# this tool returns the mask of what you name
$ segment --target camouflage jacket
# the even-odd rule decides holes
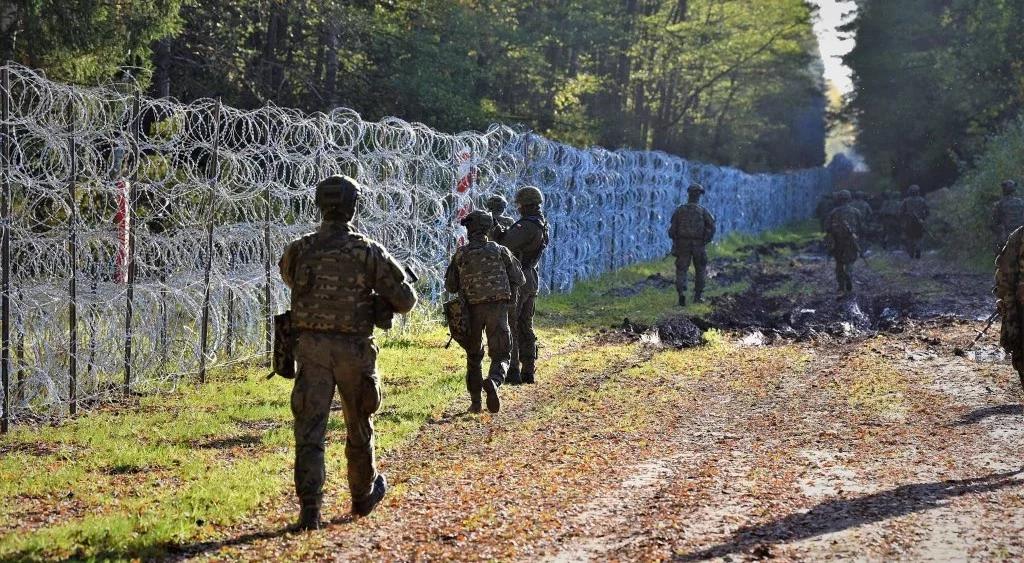
[[[504,235],[512,226],[515,222],[514,218],[504,215],[499,215],[491,214],[495,224],[488,233],[488,238],[499,243]]]
[[[508,249],[491,241],[481,240],[472,240],[457,250],[447,269],[445,277],[445,289],[451,293],[460,292],[468,304],[509,301],[516,295],[518,288],[525,283],[525,278],[519,263]]]
[[[695,203],[687,203],[678,207],[673,214],[668,231],[668,235],[674,244],[686,240],[698,240],[706,244],[710,242],[716,233],[716,224],[714,216],[705,208]]]
[[[1022,285],[1021,273],[1024,269],[1024,256],[1022,256],[1022,240],[1024,240],[1024,228],[1018,228],[1010,236],[996,260],[995,284],[994,293],[998,300],[998,308],[1002,321],[1000,344],[1007,352],[1015,355],[1018,361],[1022,355],[1022,344],[1021,308],[1024,304],[1021,299],[1024,295],[1024,285]]]
[[[292,291],[292,326],[299,331],[305,330],[370,336],[373,332],[374,320],[374,299],[382,299],[395,313],[408,313],[416,303],[416,292],[407,281],[402,267],[377,243],[358,233],[352,231],[347,223],[324,221],[319,230],[290,243],[281,258],[279,266],[283,281]]]
[[[862,219],[862,223],[866,224],[872,218],[873,212],[871,205],[867,201],[863,200],[854,200],[851,205],[852,205],[861,213]]]
[[[1011,196],[1004,196],[995,204],[992,214],[992,225],[994,230],[1003,230],[1008,234],[1018,227],[1024,225],[1024,198],[1010,195]]]
[[[913,219],[922,222],[929,217],[930,211],[928,204],[924,197],[920,196],[913,196],[903,200],[900,210],[901,215],[906,219]]]
[[[536,295],[539,291],[539,261],[549,241],[548,226],[547,222],[542,215],[529,215],[521,218],[501,237],[500,243],[511,251],[513,255],[520,263],[525,276],[525,282],[522,288],[523,295]]]

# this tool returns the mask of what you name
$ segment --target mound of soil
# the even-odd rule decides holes
[[[653,326],[632,322],[627,317],[619,328],[622,333],[636,340],[644,341],[652,344],[672,347],[680,349],[696,347],[705,343],[703,336],[704,329],[691,318],[684,316],[678,316],[662,320]]]

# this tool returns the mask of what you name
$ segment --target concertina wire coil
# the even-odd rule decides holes
[[[0,130],[6,155],[2,163],[3,188],[10,204],[11,403],[14,414],[60,414],[69,402],[69,283],[75,278],[77,326],[77,399],[95,403],[115,396],[123,382],[129,251],[134,257],[131,340],[132,391],[170,390],[200,368],[202,310],[209,287],[207,366],[266,353],[268,314],[287,308],[288,294],[277,271],[277,260],[288,242],[314,229],[319,219],[311,197],[317,180],[334,173],[349,174],[365,186],[355,225],[418,274],[420,295],[436,305],[443,296],[443,269],[464,232],[457,218],[495,192],[511,201],[518,187],[534,184],[544,193],[552,240],[540,266],[543,292],[567,292],[577,283],[636,262],[662,258],[670,250],[666,223],[692,181],[709,189],[703,202],[718,219],[720,233],[756,233],[809,217],[819,196],[831,189],[829,173],[821,168],[778,174],[748,174],[736,169],[696,163],[658,151],[580,149],[497,124],[482,132],[445,133],[392,117],[371,123],[349,108],[314,114],[273,106],[241,111],[208,99],[188,103],[148,97],[113,87],[87,88],[56,83],[23,66],[6,65],[9,88],[2,94],[9,113]],[[72,236],[77,250],[72,273]]]

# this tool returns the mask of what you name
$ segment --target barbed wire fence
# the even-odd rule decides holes
[[[126,88],[86,88],[55,83],[27,68],[12,64],[0,67],[2,115],[0,293],[3,430],[17,417],[58,416],[126,394],[169,390],[186,381],[203,380],[209,367],[268,353],[271,345],[271,318],[289,302],[275,263],[288,242],[314,229],[319,220],[311,194],[318,179],[335,172],[351,175],[368,188],[357,212],[356,225],[420,275],[419,292],[436,305],[443,293],[443,267],[464,233],[457,219],[494,192],[510,198],[525,183],[544,191],[552,244],[541,265],[545,292],[569,291],[575,283],[636,262],[658,258],[668,253],[667,221],[691,181],[709,187],[705,203],[719,219],[721,231],[755,233],[810,216],[818,196],[832,188],[825,168],[771,175],[750,175],[735,169],[694,163],[662,152],[576,148],[497,124],[484,132],[446,134],[392,117],[370,123],[348,108],[313,114],[272,106],[246,112],[208,99],[189,103],[148,98]]]

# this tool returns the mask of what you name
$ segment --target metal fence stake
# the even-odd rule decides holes
[[[216,186],[219,174],[219,160],[221,103],[219,99],[215,108],[214,120],[213,157],[213,167],[210,184],[209,212],[210,216],[207,227],[206,258],[204,277],[204,294],[200,336],[199,381],[205,384],[206,378],[208,338],[209,326],[211,291],[211,277],[214,249],[213,243],[214,233],[214,222],[216,218]]]
[[[77,167],[77,147],[74,128],[75,124],[74,103],[70,102],[68,108],[68,125],[70,156],[69,207],[68,223],[69,235],[69,265],[70,269],[68,322],[69,326],[69,413],[74,416],[77,412],[77,380],[78,368],[77,364],[78,342],[77,285],[78,258],[77,205],[76,185],[78,172]]]

